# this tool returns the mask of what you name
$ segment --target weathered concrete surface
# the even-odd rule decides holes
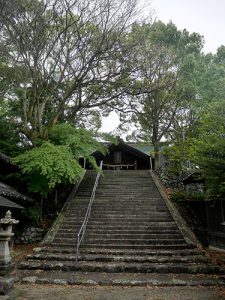
[[[200,287],[168,287],[164,288],[146,287],[109,287],[111,286],[103,287],[98,286],[92,287],[72,286],[65,286],[61,287],[57,286],[43,286],[35,285],[31,286],[21,285],[15,285],[15,287],[9,294],[10,300],[27,300],[25,299],[34,300],[63,300],[61,299],[70,300],[181,300],[225,300],[225,290]]]

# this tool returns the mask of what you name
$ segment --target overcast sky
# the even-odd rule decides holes
[[[204,36],[205,41],[204,52],[206,53],[211,52],[215,53],[217,49],[220,45],[225,45],[225,0],[146,0],[151,2],[151,7],[155,12],[154,17],[166,23],[171,20],[179,29],[186,29],[190,32],[196,32]],[[108,132],[111,131],[117,127],[119,123],[119,119],[114,112],[110,117],[103,118],[103,122],[102,131]]]
[[[171,20],[180,30],[185,28],[190,32],[197,32],[205,37],[205,42],[204,52],[211,52],[215,53],[217,48],[221,45],[225,45],[225,0],[151,0],[151,6],[155,11],[155,16],[160,20],[167,23]]]

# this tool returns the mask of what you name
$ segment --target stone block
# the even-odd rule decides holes
[[[0,277],[0,295],[4,295],[13,287],[15,280],[14,278]]]

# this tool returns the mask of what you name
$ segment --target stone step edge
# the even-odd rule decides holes
[[[127,255],[101,255],[103,254],[98,255],[88,254],[86,255],[77,256],[79,261],[98,262],[124,262],[147,263],[209,263],[212,261],[208,257],[201,255],[191,256],[193,255],[171,257],[171,255],[166,256],[153,256],[155,255],[149,256],[141,256],[135,255],[131,256]],[[27,256],[27,259],[36,260],[67,261],[73,261],[77,260],[75,255],[61,254],[57,254],[41,253],[39,254],[31,254]]]
[[[145,279],[147,280],[139,279],[129,279],[131,280],[121,278],[117,279],[105,278],[105,277],[93,280],[93,276],[89,276],[89,274],[82,275],[83,278],[71,278],[71,273],[68,273],[68,278],[57,277],[53,278],[49,278],[49,276],[44,277],[38,276],[28,276],[17,278],[17,282],[23,284],[37,284],[60,285],[69,285],[69,286],[73,285],[96,286],[94,285],[107,286],[152,286],[165,287],[169,286],[173,287],[180,286],[203,286],[207,287],[214,286],[221,287],[225,286],[225,278],[220,276],[221,277],[214,277],[210,276],[201,278],[193,279],[190,275],[190,279],[186,278],[182,278],[179,273],[179,279],[176,278],[160,279],[152,273],[151,279]]]
[[[88,244],[82,245],[80,249],[81,251],[87,249],[93,249],[99,248],[97,249],[121,250],[125,250],[123,251],[130,250],[142,250],[140,249],[149,250],[155,250],[153,249],[160,250],[164,250],[168,249],[173,250],[184,250],[193,249],[193,245],[181,244],[176,244],[152,245],[146,244],[140,245],[142,244],[137,245],[131,244],[104,244],[99,246],[99,242],[98,244]],[[63,248],[67,247],[72,248],[73,245],[68,243],[68,244],[60,242],[60,243],[54,243],[50,244],[54,247],[57,247],[62,246]],[[75,250],[75,245],[74,248]]]
[[[148,250],[135,250],[127,249],[129,250],[118,249],[120,250],[114,249],[100,249],[96,248],[90,249],[86,249],[81,248],[80,251],[83,255],[91,254],[92,255],[100,254],[111,255],[129,255],[146,256],[150,256],[154,255],[161,256],[165,255],[170,256],[177,255],[181,256],[192,255],[192,256],[199,255],[205,255],[205,252],[198,249],[184,249],[172,250],[174,249],[168,250],[157,250],[155,251],[150,249]],[[75,247],[66,248],[58,247],[53,247],[49,245],[50,246],[42,247],[37,247],[33,249],[33,253],[37,254],[38,253],[65,253],[69,254],[77,252],[76,251]]]
[[[195,264],[197,263],[190,263],[186,264],[185,262],[175,263],[146,263],[146,264],[135,262],[89,262],[83,261],[79,262],[73,262],[69,261],[65,262],[61,262],[49,261],[45,262],[38,260],[28,260],[30,261],[23,262],[18,265],[18,270],[42,270],[51,272],[56,271],[62,272],[66,271],[77,272],[75,271],[91,272],[114,273],[126,272],[127,273],[134,273],[147,274],[151,273],[168,274],[195,274],[197,275],[202,274],[209,275],[207,274],[216,275],[225,275],[225,270],[217,265],[213,265],[205,263]]]

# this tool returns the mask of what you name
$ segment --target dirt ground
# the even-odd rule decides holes
[[[154,287],[123,287],[97,286],[93,287],[77,286],[50,286],[28,285],[30,286],[22,285],[16,285],[8,294],[10,300],[27,300],[25,299],[34,300],[225,300],[225,290],[221,289],[200,287],[162,287],[158,288]]]

